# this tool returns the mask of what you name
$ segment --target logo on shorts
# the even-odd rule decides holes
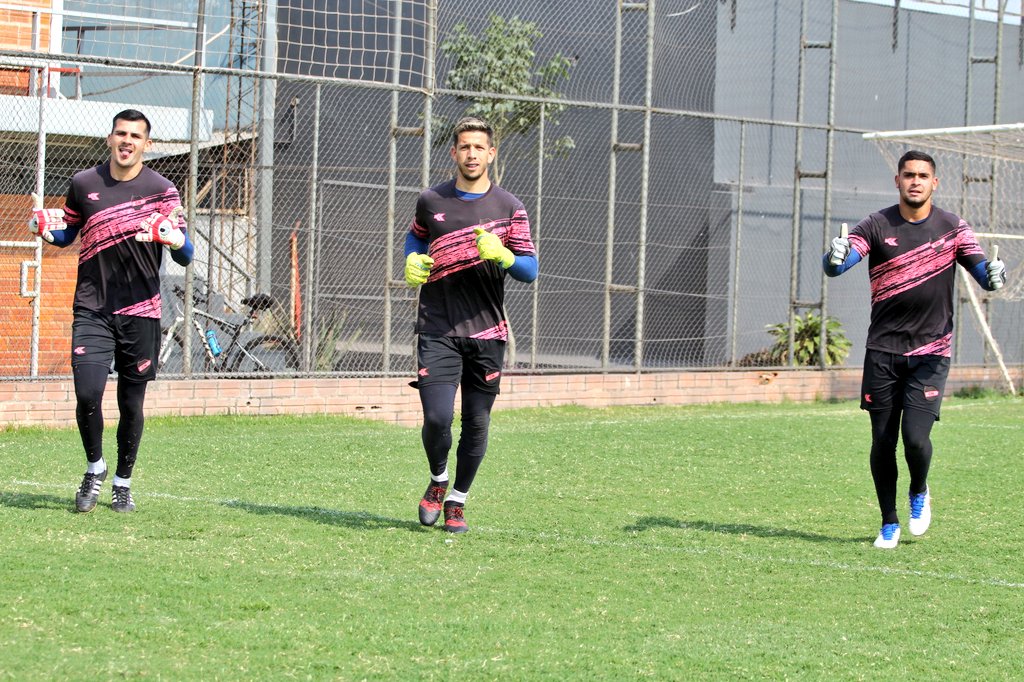
[[[444,213],[438,213],[434,214],[433,219],[437,222],[444,222],[446,214]]]
[[[884,239],[884,243],[889,246],[896,247],[898,246],[898,237],[888,237]]]
[[[929,401],[933,401],[937,399],[940,395],[940,391],[936,387],[930,386],[925,386],[923,390],[924,397]]]
[[[137,365],[138,371],[141,373],[145,372],[149,369],[152,363],[150,359],[145,359],[138,362]]]
[[[87,198],[92,201],[97,201],[101,198],[98,192],[91,192],[87,194]]]
[[[85,346],[76,346],[78,347],[74,347],[73,352],[74,355],[85,355],[87,351]]]
[[[867,403],[872,403],[872,397],[870,393],[866,393],[865,395],[864,393],[864,401]]]
[[[429,376],[429,368],[425,367],[418,370],[418,376],[422,377],[426,377]]]
[[[492,382],[500,376],[500,371],[495,371],[485,376],[485,382]]]

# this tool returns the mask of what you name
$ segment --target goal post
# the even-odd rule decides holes
[[[996,308],[989,304],[997,304],[1001,315],[1008,314],[1017,320],[1010,328],[1020,330],[1024,314],[1024,249],[1024,123],[1001,124],[863,133],[863,139],[872,142],[893,169],[902,154],[909,149],[920,149],[935,157],[941,192],[947,201],[958,201],[957,212],[969,223],[989,255],[998,244],[1000,256],[1007,268],[1007,285],[998,291],[979,298],[972,277],[960,267],[960,277],[975,324],[991,350],[1010,394],[1015,394],[1015,386],[1002,349],[993,330]],[[1024,365],[1024,358],[1017,359]]]

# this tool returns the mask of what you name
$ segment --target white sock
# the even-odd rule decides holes
[[[435,475],[431,474],[431,478],[434,482],[443,483],[447,483],[449,479],[449,475],[446,467],[439,475]]]
[[[453,502],[458,503],[463,505],[465,504],[468,493],[461,492],[454,489],[452,489],[448,494],[446,498],[446,502]]]
[[[101,458],[95,462],[87,462],[87,473],[95,475],[99,475],[106,471],[107,467],[103,458]]]
[[[121,487],[130,488],[131,478],[122,478],[116,475],[115,476],[111,485]]]

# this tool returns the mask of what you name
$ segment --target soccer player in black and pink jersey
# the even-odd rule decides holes
[[[430,481],[419,505],[419,521],[426,526],[435,525],[443,509],[445,530],[456,534],[468,531],[463,507],[486,450],[491,409],[499,390],[508,332],[504,309],[504,288],[506,275],[523,282],[535,281],[538,267],[527,213],[521,200],[490,181],[488,169],[496,154],[491,125],[479,118],[464,118],[455,125],[450,155],[455,165],[455,178],[421,192],[405,246],[405,279],[410,286],[420,286],[416,331],[418,376],[413,385],[418,388],[424,415],[422,438],[430,470]],[[449,492],[448,456],[451,447],[456,389],[461,386],[461,432],[457,449],[454,484]]]
[[[867,257],[871,296],[871,311],[861,389],[861,408],[869,412],[872,429],[870,465],[883,522],[874,546],[886,549],[896,548],[901,533],[896,504],[898,469],[895,450],[901,434],[909,473],[909,529],[912,535],[924,535],[931,521],[931,496],[927,480],[932,454],[930,433],[939,413],[950,362],[953,325],[953,290],[956,264],[963,266],[985,290],[995,291],[1005,283],[1005,266],[1000,260],[988,261],[970,225],[958,216],[933,205],[932,198],[938,183],[934,159],[922,151],[908,151],[899,160],[895,181],[900,203],[871,214],[846,235],[834,239],[822,261],[827,276],[838,276]]]
[[[117,464],[112,484],[112,510],[131,513],[135,508],[130,486],[144,425],[143,405],[147,384],[156,377],[161,325],[160,268],[165,245],[174,261],[184,266],[192,261],[193,246],[188,237],[178,190],[171,182],[143,164],[143,155],[151,146],[149,120],[140,111],[129,109],[116,114],[106,143],[110,150],[109,161],[73,175],[63,209],[44,209],[37,195],[29,230],[56,247],[67,247],[79,236],[81,241],[73,313],[71,361],[76,398],[76,419],[87,458],[87,469],[76,495],[76,510],[87,513],[95,508],[107,470],[102,450],[103,419],[102,400],[111,365],[117,373]]]

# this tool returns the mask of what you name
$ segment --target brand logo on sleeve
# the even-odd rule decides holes
[[[98,192],[91,192],[87,194],[87,198],[92,201],[97,201],[101,198]]]
[[[898,237],[888,237],[884,239],[884,243],[889,246],[896,247],[898,246]]]

